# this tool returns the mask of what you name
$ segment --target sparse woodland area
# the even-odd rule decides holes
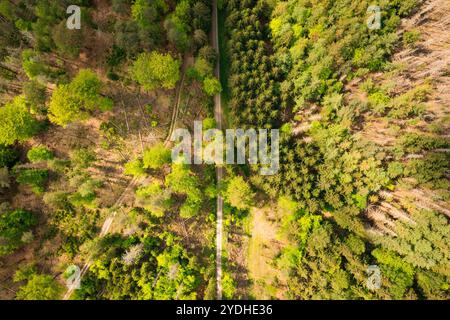
[[[189,299],[214,297],[214,266],[208,263],[214,256],[213,239],[215,186],[214,167],[194,168],[171,164],[170,148],[163,142],[170,133],[168,125],[189,126],[194,118],[210,119],[212,115],[212,95],[222,88],[212,74],[217,55],[209,44],[211,21],[211,3],[205,0],[159,1],[138,0],[86,1],[19,1],[1,0],[0,5],[1,38],[0,76],[0,158],[1,200],[0,233],[1,299],[61,299],[67,289],[64,285],[71,275],[65,271],[72,264],[92,263],[82,282],[82,287],[70,297],[77,299]],[[66,26],[68,5],[81,6],[81,30],[69,30]],[[104,222],[115,216],[110,232],[103,234]],[[176,124],[171,117],[174,109],[180,109]]]
[[[449,110],[449,37],[450,12],[446,0],[380,0],[382,28],[371,31],[367,24],[369,0],[219,0],[220,56],[211,45],[212,3],[208,0],[0,0],[0,299],[62,299],[67,292],[68,266],[90,264],[70,299],[212,299],[216,298],[215,241],[216,204],[219,193],[224,199],[225,240],[223,284],[223,298],[318,299],[450,299]],[[226,176],[218,185],[214,165],[188,165],[172,162],[168,137],[174,128],[193,129],[194,120],[203,120],[203,131],[215,127],[213,97],[222,91],[227,127],[280,129],[280,171],[274,176],[261,176],[257,165],[225,166]],[[68,5],[81,6],[81,29],[69,30],[66,26]],[[377,265],[381,271],[381,286],[377,291],[367,287],[367,267]],[[252,278],[258,265],[247,260],[258,255],[268,266],[260,278]],[[255,244],[251,228],[270,239],[263,245]],[[214,77],[216,62],[220,60],[222,79]],[[262,245],[267,256],[254,251]]]

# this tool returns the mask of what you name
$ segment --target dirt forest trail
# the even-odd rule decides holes
[[[109,233],[113,222],[117,214],[117,208],[122,205],[129,191],[131,190],[143,180],[138,178],[133,178],[112,207],[114,209],[110,216],[106,218],[102,227],[99,237],[103,237]],[[92,263],[91,259],[88,259],[80,271],[79,278],[80,282],[87,271],[88,271]],[[76,288],[73,286],[68,289],[63,298],[63,300],[68,300]]]
[[[164,145],[167,146],[170,144],[172,135],[176,124],[179,112],[179,110],[181,102],[182,91],[184,84],[185,78],[185,74],[187,62],[187,58],[186,54],[183,58],[182,68],[181,73],[181,79],[177,87],[176,92],[176,103],[174,108],[172,112],[171,120],[170,124],[169,131],[165,140]]]
[[[223,198],[219,195],[217,199],[216,235],[216,287],[217,291],[216,296],[217,300],[222,300],[222,257],[223,235]],[[212,44],[218,55],[220,56],[218,29],[218,13],[217,0],[213,0],[212,29]],[[223,114],[221,98],[221,94],[219,93],[214,98],[214,113],[217,126],[217,129],[222,130],[223,128],[222,122]],[[216,169],[216,175],[218,186],[223,178],[223,167],[219,166]],[[215,69],[215,76],[220,80],[220,59],[217,59],[217,63]]]

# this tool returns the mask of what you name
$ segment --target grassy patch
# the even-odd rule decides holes
[[[277,227],[274,223],[270,221],[266,215],[270,210],[269,208],[259,209],[254,208],[252,211],[249,224],[251,237],[249,241],[248,250],[248,264],[249,278],[252,282],[251,295],[256,299],[264,299],[283,298],[282,291],[275,288],[275,283],[283,282],[282,275],[274,263],[282,245],[277,239]]]

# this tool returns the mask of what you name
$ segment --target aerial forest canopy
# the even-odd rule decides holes
[[[0,273],[2,277],[0,299],[39,300],[68,299],[92,300],[281,299],[450,299],[449,103],[449,55],[445,35],[450,23],[446,0],[62,0],[0,0]],[[279,129],[279,171],[264,177],[259,164],[188,164],[172,159],[177,142],[171,140],[175,131],[195,137],[194,121],[203,121],[202,136],[214,129]],[[78,269],[85,267],[77,289],[70,286]],[[206,147],[207,141],[200,141],[192,151]]]
[[[441,132],[432,129],[439,108],[429,100],[441,79],[419,79],[402,88],[408,69],[400,61],[391,61],[392,54],[401,50],[415,30],[399,32],[402,20],[420,10],[421,1],[382,1],[381,29],[369,30],[367,10],[371,3],[364,1],[321,1],[297,0],[266,2],[262,1],[231,1],[226,4],[227,16],[225,23],[228,36],[229,70],[229,105],[239,123],[249,126],[253,125],[281,128],[280,173],[264,178],[255,171],[250,178],[258,189],[273,198],[289,199],[289,211],[280,217],[285,235],[291,242],[277,262],[277,267],[288,272],[287,297],[304,299],[443,298],[448,294],[448,236],[448,177],[444,179],[449,163],[448,149],[449,141]],[[365,284],[367,265],[378,265],[384,277],[380,290],[369,291]],[[383,137],[375,136],[370,126],[380,125]],[[422,253],[430,263],[426,266],[420,263]],[[394,75],[400,79],[397,83],[391,80]],[[437,261],[432,258],[436,253],[440,257]],[[426,240],[436,235],[435,241]],[[404,259],[411,254],[415,256],[411,259]],[[439,77],[445,76],[443,69]]]

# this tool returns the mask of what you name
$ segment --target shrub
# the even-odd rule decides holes
[[[0,167],[7,167],[11,168],[16,162],[19,156],[18,151],[12,148],[13,147],[8,147],[0,144]]]
[[[206,94],[210,96],[213,96],[220,93],[222,91],[222,87],[218,79],[217,79],[213,77],[209,77],[211,78],[206,78],[203,83],[203,88]]]
[[[39,129],[37,121],[32,117],[28,111],[28,108],[24,97],[18,96],[11,102],[0,108],[0,144],[11,145],[18,141],[20,142],[25,141],[33,136]]]
[[[408,31],[403,34],[403,42],[405,46],[409,47],[413,47],[416,43],[416,42],[420,40],[421,36],[420,31],[416,30],[410,30],[412,31]]]
[[[17,292],[16,299],[23,300],[55,300],[60,298],[63,291],[62,287],[52,276],[48,275],[43,275],[33,274],[24,286],[20,287],[19,291]]]
[[[0,241],[0,256],[5,255],[11,253],[18,248],[24,244],[22,240],[22,235],[26,232],[37,223],[36,217],[30,212],[19,209],[0,213],[0,239],[3,241]]]
[[[231,205],[239,210],[248,210],[253,204],[254,193],[253,193],[249,184],[244,180],[242,176],[236,176],[238,177],[231,178],[227,186],[226,190],[224,194],[225,201]]]
[[[135,80],[147,90],[152,90],[158,88],[173,89],[180,78],[180,66],[181,64],[179,60],[175,59],[170,54],[162,54],[155,51],[151,53],[142,53],[134,63],[131,70],[131,74],[134,80]]]
[[[164,165],[170,163],[171,159],[171,151],[165,147],[163,143],[158,144],[145,150],[144,154],[143,159],[144,168],[155,169],[159,169]]]
[[[144,168],[144,165],[141,159],[135,159],[125,164],[125,168],[124,172],[126,175],[130,175],[136,177],[141,177],[146,175],[146,172]]]
[[[54,157],[53,153],[46,147],[44,146],[36,146],[38,147],[34,147],[28,151],[27,156],[29,160],[33,163],[37,162],[42,161],[52,160]]]
[[[48,178],[48,170],[46,169],[26,169],[20,171],[16,179],[18,183],[28,185],[30,185],[33,191],[34,192],[38,194],[42,193],[44,190],[44,185],[46,181]]]
[[[90,117],[91,113],[95,110],[105,111],[111,109],[113,105],[112,100],[102,97],[100,93],[103,84],[94,72],[87,69],[82,69],[71,83],[58,86],[54,91],[49,104],[49,120],[56,124],[64,127],[75,121],[84,120]]]

